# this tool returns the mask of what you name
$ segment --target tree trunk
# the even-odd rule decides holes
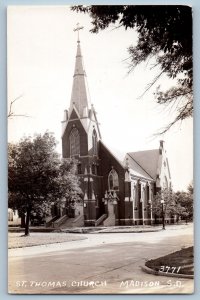
[[[25,215],[23,212],[21,215],[21,228],[25,228]]]
[[[29,236],[30,234],[29,226],[30,220],[30,209],[28,206],[26,215],[25,230],[25,236]]]
[[[162,221],[163,229],[165,229],[165,215],[166,214],[162,213]]]

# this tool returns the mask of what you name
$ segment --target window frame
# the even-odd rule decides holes
[[[119,178],[118,174],[115,169],[113,169],[109,172],[108,177],[108,191],[119,191]],[[110,178],[112,178],[113,184],[112,182],[112,187],[110,183],[110,181],[111,183]]]
[[[80,137],[79,130],[75,127],[73,127],[70,133],[69,139],[70,153],[70,157],[71,157],[75,156],[80,155]]]

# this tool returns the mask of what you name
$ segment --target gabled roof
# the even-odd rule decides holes
[[[159,149],[155,149],[153,150],[149,150],[136,152],[132,152],[128,153],[129,157],[131,157],[143,170],[146,173],[155,180],[157,175],[158,170],[159,154]]]
[[[152,180],[153,178],[136,162],[130,154],[131,153],[127,153],[124,160],[124,165],[126,162],[126,158],[128,158],[128,164],[130,169],[130,173],[135,176],[144,178],[148,180]]]

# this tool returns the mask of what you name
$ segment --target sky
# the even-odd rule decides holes
[[[135,31],[112,27],[97,34],[93,34],[89,32],[92,26],[90,18],[86,15],[70,11],[69,6],[10,6],[8,10],[8,49],[7,53],[8,65],[8,109],[10,102],[19,97],[12,107],[13,113],[26,115],[30,117],[16,117],[8,120],[8,142],[17,142],[24,136],[32,135],[36,133],[43,133],[47,130],[54,133],[58,143],[58,150],[61,154],[61,136],[62,132],[61,123],[65,109],[69,109],[72,86],[77,42],[77,33],[73,31],[78,21],[84,28],[80,33],[81,47],[89,90],[90,102],[94,104],[100,124],[102,139],[107,146],[121,157],[123,153],[151,149],[159,148],[159,140],[164,140],[170,167],[174,190],[185,190],[193,177],[193,119],[188,119],[172,128],[165,136],[154,136],[158,131],[172,120],[175,113],[156,103],[154,93],[157,85],[161,85],[163,89],[169,88],[174,82],[165,75],[141,98],[142,93],[160,70],[152,67],[155,65],[153,60],[141,64],[128,74],[128,46],[137,44],[137,35]]]

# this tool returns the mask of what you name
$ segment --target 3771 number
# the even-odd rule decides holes
[[[179,265],[179,267],[165,266],[160,266],[160,267],[159,271],[167,273],[179,273],[181,268]]]

